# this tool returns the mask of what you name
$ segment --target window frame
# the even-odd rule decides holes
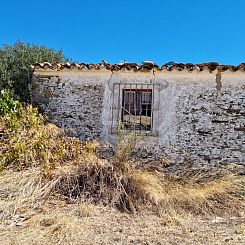
[[[122,94],[121,117],[121,121],[125,128],[125,129],[129,130],[138,131],[151,131],[152,127],[152,89],[150,88],[146,89],[130,88],[123,88],[122,90]],[[144,93],[147,94],[147,95],[149,102],[142,102],[143,95]],[[143,109],[143,105],[146,105],[146,109]],[[150,115],[147,114],[150,113]],[[129,94],[132,93],[131,95]]]
[[[111,111],[110,128],[111,134],[116,134],[121,130],[123,126],[121,121],[122,109],[123,89],[129,89],[134,90],[132,89],[142,90],[146,89],[147,90],[151,90],[152,97],[151,106],[151,126],[150,130],[138,130],[126,129],[124,128],[125,131],[133,131],[137,134],[141,135],[158,136],[159,132],[158,129],[159,107],[159,103],[160,93],[159,95],[160,89],[160,85],[157,83],[133,82],[129,83],[128,81],[123,81],[119,82],[115,82],[111,83],[110,89],[112,93],[111,100]]]

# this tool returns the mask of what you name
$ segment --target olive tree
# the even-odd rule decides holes
[[[0,50],[0,90],[7,90],[11,91],[13,97],[23,102],[30,102],[30,87],[32,76],[32,72],[31,65],[37,62],[51,62],[49,63],[58,62],[67,62],[68,58],[64,56],[62,50],[56,52],[54,49],[48,48],[45,46],[32,45],[18,41],[13,45],[4,45]]]

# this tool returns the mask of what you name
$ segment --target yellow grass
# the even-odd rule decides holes
[[[3,134],[0,144],[0,159],[3,170],[0,175],[0,215],[1,221],[0,232],[10,244],[18,244],[19,239],[25,244],[46,244],[50,242],[54,244],[92,244],[101,241],[102,235],[98,240],[85,237],[92,234],[90,228],[103,232],[100,227],[95,227],[97,222],[101,223],[101,227],[109,228],[108,224],[122,230],[123,224],[130,226],[136,231],[132,233],[132,241],[140,245],[144,240],[136,235],[141,234],[147,240],[145,232],[153,232],[154,236],[150,237],[156,244],[159,240],[155,238],[168,234],[167,230],[161,229],[167,225],[179,226],[181,230],[176,231],[182,234],[189,234],[202,223],[202,217],[225,216],[242,216],[245,209],[245,176],[228,173],[220,177],[200,180],[203,176],[188,177],[188,173],[180,178],[176,176],[168,176],[158,171],[145,170],[138,168],[130,158],[130,154],[134,145],[135,139],[120,137],[114,158],[109,160],[101,159],[98,153],[100,145],[95,141],[82,143],[77,139],[67,137],[62,130],[51,124],[46,125],[34,115],[29,107],[22,119],[14,119],[15,130],[8,126],[8,118],[0,119],[0,127]],[[113,244],[119,243],[124,244],[118,237],[112,235],[104,239]],[[244,234],[244,226],[236,225],[237,234]],[[23,229],[23,235],[13,233],[20,230],[10,227],[15,227],[20,225]],[[21,226],[26,222],[21,220],[20,213],[29,219],[25,226]],[[195,219],[199,219],[195,227],[189,226]],[[32,241],[33,237],[39,230],[41,235]],[[81,225],[84,229],[84,235],[81,235]],[[137,219],[136,223],[132,225],[133,219]],[[122,223],[117,227],[117,220]],[[195,240],[188,241],[195,245]],[[149,231],[144,227],[150,226]],[[156,219],[158,223],[149,219]],[[121,214],[116,210],[125,212]],[[10,230],[14,235],[9,235]],[[24,234],[30,234],[26,238]],[[130,234],[131,230],[126,231]],[[82,225],[86,221],[86,225]]]

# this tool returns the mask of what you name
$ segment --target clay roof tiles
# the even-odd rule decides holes
[[[181,71],[185,69],[189,71],[202,71],[207,70],[211,72],[217,69],[220,71],[224,71],[229,70],[234,72],[239,70],[240,71],[245,71],[245,63],[241,63],[241,64],[236,66],[230,65],[223,65],[216,62],[211,62],[198,64],[186,63],[181,63],[169,62],[162,65],[161,67],[150,61],[145,61],[141,64],[133,63],[129,63],[109,64],[102,60],[102,63],[97,64],[75,63],[69,64],[71,63],[63,63],[65,64],[57,63],[52,64],[47,62],[40,63],[36,63],[32,66],[33,70],[45,70],[49,69],[54,70],[61,70],[65,69],[70,70],[74,69],[83,70],[83,69],[90,70],[99,70],[103,68],[113,71],[125,70],[132,71],[130,70],[136,71],[140,71],[163,70],[169,70],[167,71],[176,70]]]

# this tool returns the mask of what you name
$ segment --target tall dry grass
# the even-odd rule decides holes
[[[81,198],[105,205],[111,206],[123,211],[134,212],[141,209],[150,208],[163,212],[180,212],[200,214],[237,212],[245,208],[244,185],[244,176],[237,176],[233,174],[228,174],[220,178],[207,180],[201,183],[189,177],[182,176],[182,182],[177,178],[170,177],[158,171],[150,171],[136,168],[130,158],[130,152],[134,145],[134,140],[124,135],[118,145],[114,159],[109,160],[101,159],[98,154],[99,144],[95,141],[84,143],[75,138],[67,137],[62,130],[51,124],[45,124],[43,118],[31,107],[27,107],[18,115],[5,116],[0,119],[1,143],[0,151],[2,171],[0,178],[1,213],[2,217],[15,213],[19,210],[32,207],[33,208],[40,206],[49,198],[60,198],[70,202],[75,202]]]

